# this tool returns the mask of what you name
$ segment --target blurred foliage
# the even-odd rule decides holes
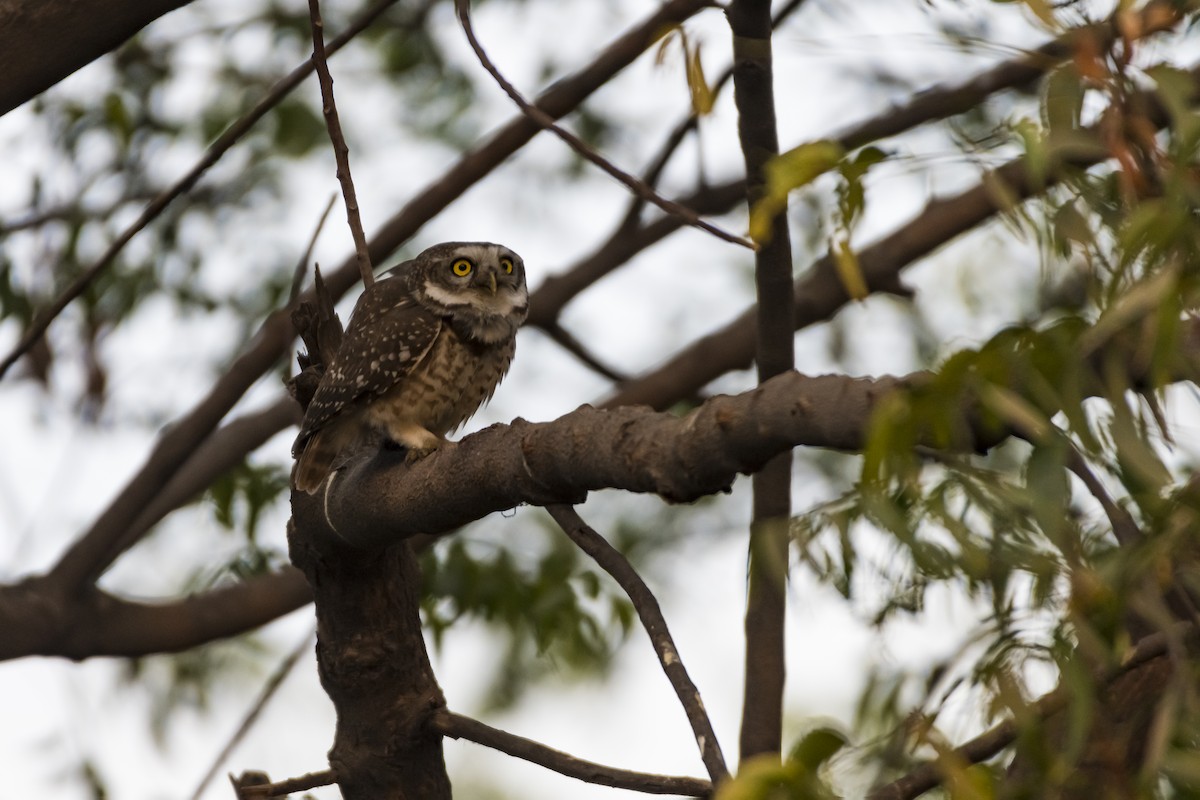
[[[1194,324],[1200,278],[1200,181],[1194,167],[1200,135],[1192,75],[1170,66],[1152,66],[1134,76],[1122,51],[1084,52],[1043,81],[1040,119],[1021,117],[1007,127],[1013,138],[971,139],[971,149],[1020,146],[1038,181],[1053,174],[1065,180],[1040,204],[1009,207],[1006,222],[1038,243],[1048,284],[1057,280],[1035,319],[1002,330],[978,347],[959,350],[879,406],[855,487],[792,521],[800,560],[882,628],[900,616],[922,614],[931,591],[944,586],[987,609],[972,639],[921,675],[876,665],[860,703],[856,747],[847,758],[884,780],[900,775],[918,759],[937,759],[950,797],[1015,797],[1035,786],[1040,797],[1078,770],[1104,698],[1096,674],[1119,663],[1137,636],[1170,627],[1199,601],[1200,551],[1196,539],[1200,495],[1164,408],[1167,384],[1197,378],[1196,353],[1188,325]],[[982,706],[984,724],[1010,717],[1023,722],[1014,748],[991,764],[971,765],[954,752],[953,738],[939,730],[939,715],[966,695]],[[1175,797],[1195,794],[1195,748],[1200,706],[1180,701],[1141,775],[1164,775]],[[1048,726],[1032,705],[1047,674],[1056,674],[1068,699],[1062,725]],[[1083,173],[1071,166],[1074,159],[1099,154],[1112,166]],[[1014,751],[1020,755],[1028,785],[1002,771]],[[985,454],[971,453],[981,440],[985,448],[1011,434],[1018,438]],[[1166,110],[1167,128],[1156,134],[1156,103]],[[745,797],[785,797],[760,788]],[[1145,75],[1156,93],[1144,96]]]

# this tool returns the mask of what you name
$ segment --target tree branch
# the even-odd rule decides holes
[[[0,588],[0,661],[32,655],[59,656],[79,660],[95,656],[134,657],[156,653],[177,652],[252,630],[310,602],[311,594],[300,572],[290,567],[239,583],[164,603],[134,602],[94,589],[69,602],[45,586],[46,578],[33,579],[17,585]]]
[[[241,787],[239,797],[278,797],[319,787],[333,785],[339,778],[333,770],[323,770],[276,782]]]
[[[550,131],[583,158],[601,169],[626,187],[638,197],[652,203],[670,215],[678,217],[690,225],[731,243],[754,249],[756,244],[704,221],[692,210],[661,196],[644,182],[617,167],[573,134],[556,124],[554,118],[528,102],[492,63],[476,37],[470,20],[469,0],[456,0],[456,11],[469,43],[481,64],[522,112],[542,128]]]
[[[754,474],[745,629],[744,691],[739,753],[742,761],[761,753],[781,753],[784,682],[786,677],[785,640],[786,589],[788,577],[789,521],[791,510],[791,450],[783,451]],[[746,173],[746,198],[748,214],[766,195],[766,166],[778,153],[771,44],[772,26],[770,4],[756,0],[733,0],[726,10],[733,41],[733,77],[739,139]],[[759,311],[755,332],[755,353],[759,384],[794,368],[794,321],[791,248],[786,202],[772,221],[769,234],[755,255],[755,285]]]
[[[328,67],[324,37],[324,26],[320,11],[319,0],[308,0],[313,46],[312,60],[318,77],[321,93],[323,114],[335,156],[337,168],[336,175],[340,184],[345,204],[347,219],[355,246],[356,261],[365,288],[374,284],[374,273],[361,220],[358,202],[350,168],[348,149],[338,116],[333,88],[333,80]]]
[[[613,578],[629,597],[649,637],[664,671],[683,707],[693,731],[703,761],[713,784],[720,785],[729,775],[720,746],[697,688],[688,674],[655,596],[623,555],[587,524],[571,505],[550,505],[545,508],[571,540]]]
[[[753,474],[775,455],[801,445],[855,451],[864,445],[873,409],[889,394],[929,382],[930,373],[872,379],[837,376],[808,377],[790,371],[739,395],[713,397],[683,417],[637,405],[601,410],[585,405],[551,422],[533,424],[519,418],[509,425],[495,425],[457,442],[450,442],[412,465],[401,451],[363,449],[331,477],[320,494],[293,496],[293,515],[330,536],[361,548],[378,548],[420,533],[437,534],[517,505],[579,504],[593,490],[612,488],[658,495],[668,502],[686,502],[729,489],[737,474]],[[962,420],[950,427],[962,436],[952,447],[965,452],[986,450],[1012,434],[994,422],[981,422],[977,404],[968,398],[960,409],[945,412]],[[1133,385],[1146,385],[1149,366],[1134,355],[1148,320],[1106,340],[1090,364],[1125,363]],[[1183,321],[1176,357],[1165,380],[1192,380],[1200,367],[1200,320]],[[1104,393],[1104,382],[1098,379],[1081,389],[1088,395]],[[1009,389],[1020,394],[1027,389],[1015,383]]]
[[[138,218],[113,241],[101,256],[84,270],[51,304],[37,315],[12,351],[0,363],[0,378],[45,332],[54,319],[94,281],[110,265],[133,237],[161,214],[171,202],[191,189],[203,174],[210,168],[259,121],[312,72],[313,64],[309,62],[298,67],[272,87],[250,110],[231,125],[208,147],[203,156],[186,174],[148,203]],[[382,0],[361,15],[341,34],[329,43],[328,53],[334,53],[365,29],[397,0]]]
[[[443,708],[437,710],[426,722],[429,728],[445,737],[468,740],[549,769],[560,774],[589,783],[651,794],[670,794],[708,797],[712,790],[712,784],[701,779],[650,774],[614,768],[577,758],[535,741],[500,730]]]
[[[25,0],[0,0],[0,72],[5,78],[0,84],[0,115],[5,114],[54,85],[82,67],[120,45],[156,19],[187,4],[191,0],[90,0],[71,2],[29,2]]]

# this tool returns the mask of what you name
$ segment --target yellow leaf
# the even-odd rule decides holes
[[[785,209],[788,193],[811,182],[837,165],[846,152],[839,143],[829,140],[819,140],[803,144],[783,153],[768,162],[765,169],[766,189],[764,197],[755,205],[751,212],[749,230],[751,238],[759,244],[769,239],[771,226],[775,217]]]
[[[841,237],[831,242],[830,249],[838,276],[848,296],[855,300],[861,300],[867,297],[870,292],[856,255],[852,249],[847,237]]]
[[[692,50],[686,53],[686,74],[691,97],[693,112],[698,116],[704,116],[710,113],[714,104],[715,96],[708,84],[705,77],[702,64],[699,43]]]

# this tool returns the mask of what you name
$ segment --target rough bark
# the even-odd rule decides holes
[[[319,530],[293,524],[288,530],[292,562],[302,569],[313,590],[317,620],[317,657],[321,683],[337,711],[337,727],[329,761],[345,800],[448,800],[452,794],[444,763],[441,736],[425,726],[430,715],[446,704],[433,674],[423,638],[419,612],[420,577],[416,555],[406,541],[380,552],[363,552],[324,537]]]

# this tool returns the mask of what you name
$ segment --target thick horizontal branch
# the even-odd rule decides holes
[[[532,740],[497,729],[478,721],[440,708],[430,718],[427,724],[431,729],[446,737],[469,740],[584,782],[644,793],[681,795],[708,797],[712,790],[712,784],[702,779],[651,774],[615,768],[580,759]]]
[[[447,531],[491,513],[524,504],[545,505],[582,502],[588,491],[610,488],[656,494],[671,502],[686,502],[729,489],[738,474],[752,474],[774,455],[801,444],[856,450],[862,445],[865,424],[879,398],[905,384],[899,378],[854,379],[837,376],[807,377],[790,371],[743,395],[714,397],[683,418],[644,407],[625,407],[604,411],[586,405],[552,422],[532,423],[519,419],[508,425],[494,425],[457,443],[449,443],[416,464],[407,465],[403,452],[384,450],[364,454],[336,472],[317,494],[293,493],[293,510],[298,526],[317,525],[359,547],[380,546],[415,534]]]
[[[426,458],[408,465],[403,450],[365,449],[332,475],[315,495],[292,492],[292,510],[297,526],[339,538],[357,547],[377,548],[414,535],[443,533],[492,513],[524,505],[579,504],[593,490],[612,489],[655,494],[670,502],[686,502],[729,489],[739,474],[753,474],[777,454],[800,445],[854,451],[864,446],[873,410],[889,394],[927,383],[931,374],[922,371],[905,377],[853,378],[842,376],[807,376],[788,371],[743,394],[713,397],[683,417],[638,405],[601,409],[585,405],[551,422],[531,423],[519,418],[509,425],[494,425],[455,443],[447,443]],[[1103,364],[1125,363],[1135,387],[1148,380],[1150,367],[1138,345],[1146,330],[1137,324],[1110,338],[1089,357],[1100,376]],[[946,408],[945,415],[958,416],[956,450],[986,450],[1012,434],[994,423],[982,423],[975,402],[966,397],[959,409]],[[1200,320],[1183,322],[1169,380],[1192,380],[1200,369]],[[1098,394],[1106,388],[1099,379],[1082,391]]]
[[[164,603],[136,602],[93,590],[74,600],[55,595],[42,577],[0,589],[0,661],[32,655],[61,656],[77,660],[95,656],[138,656],[167,652],[177,652],[252,630],[308,603],[312,595],[302,574],[292,566],[251,580]]]

